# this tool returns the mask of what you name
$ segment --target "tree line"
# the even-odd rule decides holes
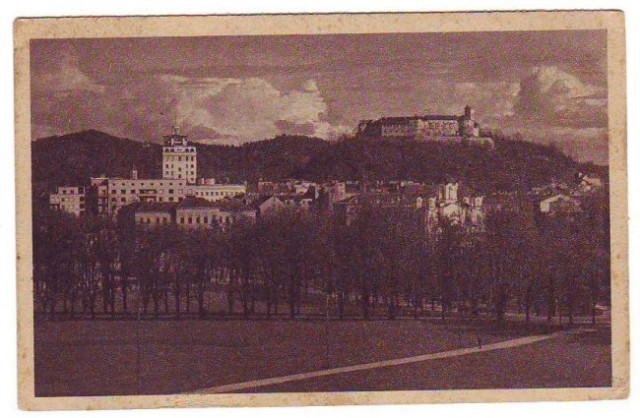
[[[520,313],[527,323],[532,317],[563,318],[573,324],[575,317],[589,315],[595,323],[598,303],[608,302],[609,274],[609,243],[606,198],[597,196],[584,200],[582,212],[539,217],[531,204],[522,204],[518,209],[486,213],[483,232],[474,231],[442,218],[436,231],[428,232],[423,213],[404,207],[382,208],[364,201],[349,226],[331,214],[285,210],[255,222],[240,220],[226,228],[186,228],[171,224],[144,228],[135,225],[130,207],[123,209],[116,220],[89,216],[77,217],[58,212],[39,211],[34,214],[34,307],[36,315],[54,320],[72,318],[119,318],[139,315],[150,318],[211,317],[239,316],[249,318],[319,316],[328,313],[334,318],[415,317],[491,317],[501,324],[510,314]]]

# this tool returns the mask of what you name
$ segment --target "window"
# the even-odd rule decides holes
[[[126,202],[126,198],[122,197],[121,200],[122,203],[125,203]]]
[[[192,217],[189,217],[188,220],[188,224],[192,224],[193,222],[193,221]]]
[[[168,220],[165,216],[163,219],[163,224],[167,224],[168,222]]]
[[[112,194],[116,194],[117,191],[115,189],[111,191]]]
[[[156,217],[156,224],[159,224],[160,222],[160,218],[158,217]]]
[[[200,224],[200,216],[197,216],[196,219],[196,223],[199,224]]]
[[[206,216],[204,216],[203,221],[204,224],[208,224],[209,223],[208,221],[208,217]]]
[[[180,217],[180,223],[183,224],[185,223],[185,221],[184,217]]]
[[[130,192],[130,194],[135,194],[135,189],[131,189]]]
[[[174,194],[174,189],[169,189],[168,192],[170,194]]]
[[[121,194],[125,194],[126,192],[126,190],[125,189],[121,189]]]

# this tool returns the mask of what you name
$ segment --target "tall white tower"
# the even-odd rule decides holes
[[[191,184],[196,183],[197,173],[197,152],[195,146],[189,144],[186,135],[181,135],[178,127],[174,127],[171,135],[164,136],[163,157],[163,179],[178,180],[185,180]]]

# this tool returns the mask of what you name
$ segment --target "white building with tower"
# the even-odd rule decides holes
[[[184,180],[190,184],[195,184],[197,177],[197,154],[196,147],[190,144],[187,140],[187,136],[180,134],[179,127],[174,127],[172,134],[164,136],[163,155],[163,179],[168,180]]]

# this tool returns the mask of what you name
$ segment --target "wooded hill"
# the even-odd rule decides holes
[[[259,179],[274,180],[293,178],[319,181],[331,179],[348,180],[388,180],[407,179],[437,183],[448,177],[459,178],[485,192],[520,190],[549,183],[552,179],[570,181],[576,170],[591,173],[607,178],[608,167],[575,162],[556,148],[524,141],[496,138],[496,146],[494,150],[459,144],[446,144],[400,140],[370,140],[350,139],[337,142],[328,142],[321,139],[299,136],[279,136],[273,139],[249,143],[240,146],[198,145],[198,176],[213,177],[222,182],[255,181]],[[59,185],[87,185],[90,177],[102,175],[128,177],[134,165],[138,170],[140,178],[161,178],[162,153],[160,144],[144,144],[140,142],[111,136],[100,131],[90,130],[66,135],[45,138],[32,142],[32,172],[35,193],[49,192]]]

